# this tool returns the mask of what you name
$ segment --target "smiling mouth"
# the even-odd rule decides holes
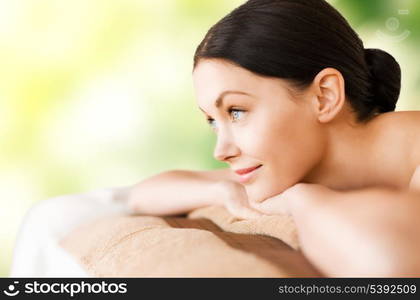
[[[243,175],[248,173],[260,167],[261,166],[263,165],[259,165],[257,166],[256,166],[248,168],[236,170],[235,173],[237,173],[239,175]]]
[[[258,165],[258,166],[245,169],[243,169],[235,171],[235,173],[239,175],[239,179],[238,179],[240,183],[246,183],[251,180],[260,168],[263,165]]]

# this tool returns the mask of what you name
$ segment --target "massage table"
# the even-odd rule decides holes
[[[181,216],[162,217],[134,214],[125,204],[130,186],[96,190],[79,194],[59,196],[39,202],[28,211],[21,226],[15,247],[10,277],[317,277],[322,276],[307,260],[300,250],[298,236],[292,219],[288,215],[266,216],[250,220],[242,220],[232,216],[223,206],[209,206],[200,208]]]

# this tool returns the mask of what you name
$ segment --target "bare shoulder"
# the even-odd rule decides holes
[[[398,111],[380,114],[372,120],[371,127],[375,136],[381,136],[381,146],[386,148],[390,155],[394,157],[400,157],[400,161],[401,167],[406,168],[407,172],[411,174],[420,163],[420,111]]]
[[[398,111],[396,112],[392,112],[384,113],[379,115],[372,121],[372,125],[381,131],[386,132],[389,137],[396,138],[408,139],[412,141],[416,140],[420,140],[420,111]]]
[[[401,111],[393,114],[393,124],[399,124],[395,126],[401,130],[405,143],[403,144],[407,145],[407,150],[409,151],[409,155],[407,158],[410,163],[412,171],[416,169],[416,167],[420,165],[420,111]]]
[[[395,112],[388,115],[389,121],[389,125],[394,127],[401,132],[402,136],[407,142],[408,148],[413,150],[413,155],[417,155],[418,159],[417,161],[420,165],[420,111],[402,111],[400,112]]]
[[[420,111],[416,111],[395,111],[381,114],[376,117],[373,121],[375,123],[380,123],[382,127],[384,125],[389,125],[395,127],[402,127],[400,126],[406,127],[408,126],[417,127],[417,129],[420,124]]]

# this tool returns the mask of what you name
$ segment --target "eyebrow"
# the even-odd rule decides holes
[[[245,95],[253,97],[254,96],[250,94],[242,91],[229,90],[222,92],[217,98],[214,104],[218,109],[223,103],[224,97],[228,95],[229,94],[236,94]],[[204,112],[206,112],[200,107],[198,108]]]

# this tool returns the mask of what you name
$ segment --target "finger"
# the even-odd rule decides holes
[[[287,214],[285,215],[290,214],[290,211],[287,199],[281,194],[280,194],[273,197],[267,199],[262,202],[256,203],[257,202],[251,203],[252,207],[265,214],[270,215]]]
[[[252,219],[259,218],[263,216],[264,216],[264,214],[252,209],[248,208],[242,208],[241,213],[243,218],[246,219]]]
[[[230,213],[235,216],[242,219],[254,219],[263,216],[263,214],[253,209],[249,208],[245,206],[236,205],[232,205],[227,207]]]
[[[411,178],[409,185],[409,189],[412,190],[419,192],[420,192],[420,164],[415,170]]]

